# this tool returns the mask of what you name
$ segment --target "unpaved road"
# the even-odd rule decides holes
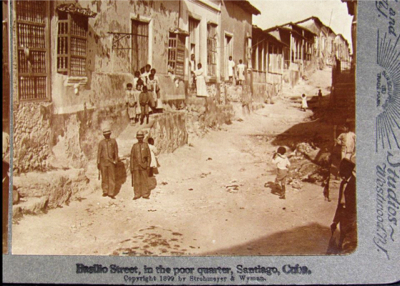
[[[301,124],[307,125],[312,112],[298,111],[298,104],[288,99],[282,99],[272,105],[266,105],[241,121],[234,121],[232,125],[224,126],[219,131],[211,131],[203,138],[194,138],[189,145],[183,147],[171,154],[160,154],[160,174],[156,176],[157,186],[152,191],[150,200],[132,200],[133,194],[129,175],[115,200],[102,197],[96,171],[89,169],[88,176],[98,186],[96,191],[83,193],[80,200],[42,215],[32,216],[27,215],[13,225],[12,253],[16,254],[69,255],[214,255],[258,255],[325,254],[330,236],[329,228],[336,206],[337,188],[331,190],[331,203],[324,200],[321,186],[305,183],[300,191],[287,187],[286,200],[281,200],[263,185],[275,179],[275,170],[270,161],[272,154],[278,147],[274,144],[274,137]],[[300,136],[308,137],[318,131],[319,126],[302,130]],[[320,81],[330,75],[325,70],[316,78]],[[303,85],[315,94],[316,83],[311,83],[315,86]],[[325,79],[325,86],[331,84]]]

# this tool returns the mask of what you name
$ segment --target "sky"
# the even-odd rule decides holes
[[[253,23],[262,29],[266,29],[277,25],[281,25],[290,22],[296,22],[312,16],[316,16],[326,25],[331,27],[336,34],[342,34],[348,41],[351,49],[351,30],[352,16],[348,14],[347,5],[339,0],[248,0],[251,4],[261,11],[261,15],[255,16],[253,14]]]

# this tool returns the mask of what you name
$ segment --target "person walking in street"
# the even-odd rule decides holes
[[[302,94],[301,99],[301,110],[305,112],[308,107],[307,100],[307,98],[305,94]]]
[[[276,165],[277,169],[277,178],[276,176],[275,184],[276,184],[280,185],[281,191],[279,199],[285,199],[286,185],[286,180],[288,173],[288,168],[290,167],[290,163],[289,159],[285,156],[286,151],[285,147],[280,146],[282,147],[279,147],[276,153],[275,152],[272,159],[272,163]]]
[[[237,66],[237,75],[239,83],[239,85],[243,85],[243,83],[245,80],[245,72],[246,68],[245,63],[244,65],[241,58],[239,61],[239,64]]]
[[[342,179],[339,190],[339,194],[337,208],[331,226],[330,226],[332,235],[327,254],[347,254],[353,252],[357,245],[356,209],[356,186],[355,155],[350,158],[352,159],[345,158],[341,161],[340,168],[340,175]],[[334,233],[337,228],[339,224],[340,235],[339,240],[332,244],[332,240],[334,237]]]
[[[144,138],[144,134],[143,131],[138,131],[136,135],[138,142],[134,144],[131,150],[130,161],[130,169],[132,176],[132,185],[134,189],[134,195],[133,200],[136,200],[140,198],[149,199],[150,194],[150,190],[148,184],[148,177],[150,169],[151,157],[150,150],[148,144],[143,142]]]
[[[103,197],[109,196],[110,198],[115,199],[115,167],[118,161],[118,146],[116,140],[111,138],[111,132],[109,124],[105,124],[103,128],[103,133],[104,139],[100,142],[98,147],[97,166],[101,173],[101,182],[103,193]]]
[[[228,66],[228,70],[229,82],[232,84],[234,81],[235,62],[233,61],[232,56],[229,56]]]
[[[146,124],[150,123],[149,122],[149,108],[150,98],[148,92],[146,84],[144,87],[143,85],[142,91],[139,96],[139,99],[141,111],[141,115],[140,124],[142,125],[144,121],[145,116],[146,118]]]
[[[350,130],[350,126],[347,122],[343,128],[344,132],[339,135],[336,141],[337,144],[341,146],[341,161],[345,158],[349,159],[355,154],[356,138],[356,134]]]
[[[208,97],[207,87],[205,81],[205,77],[203,68],[201,63],[198,63],[197,67],[199,68],[195,71],[196,78],[197,94],[197,96],[205,97]]]

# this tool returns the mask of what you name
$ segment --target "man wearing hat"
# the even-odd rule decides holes
[[[102,181],[103,197],[109,196],[110,198],[115,199],[115,167],[117,163],[118,159],[118,146],[116,140],[110,138],[111,134],[110,125],[106,123],[103,127],[103,134],[105,138],[99,143],[97,161],[97,168],[101,171]]]
[[[148,184],[148,176],[150,169],[151,157],[150,150],[147,143],[143,143],[144,137],[143,131],[138,131],[136,135],[138,142],[134,144],[131,150],[130,163],[130,168],[132,175],[132,185],[134,188],[134,196],[133,201],[140,198],[149,199],[150,194],[150,190]]]

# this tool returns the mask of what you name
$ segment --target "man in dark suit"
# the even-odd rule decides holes
[[[150,190],[148,184],[148,176],[150,169],[151,157],[150,150],[147,143],[143,143],[144,137],[143,131],[138,131],[136,136],[138,141],[136,144],[134,144],[131,150],[130,163],[130,168],[132,175],[132,184],[134,188],[134,196],[133,201],[140,198],[149,199],[150,194]]]
[[[110,138],[111,134],[110,126],[107,123],[103,128],[103,134],[105,138],[99,143],[97,161],[97,168],[101,171],[102,181],[103,197],[109,196],[110,198],[115,199],[115,167],[118,161],[118,146],[116,140]]]

